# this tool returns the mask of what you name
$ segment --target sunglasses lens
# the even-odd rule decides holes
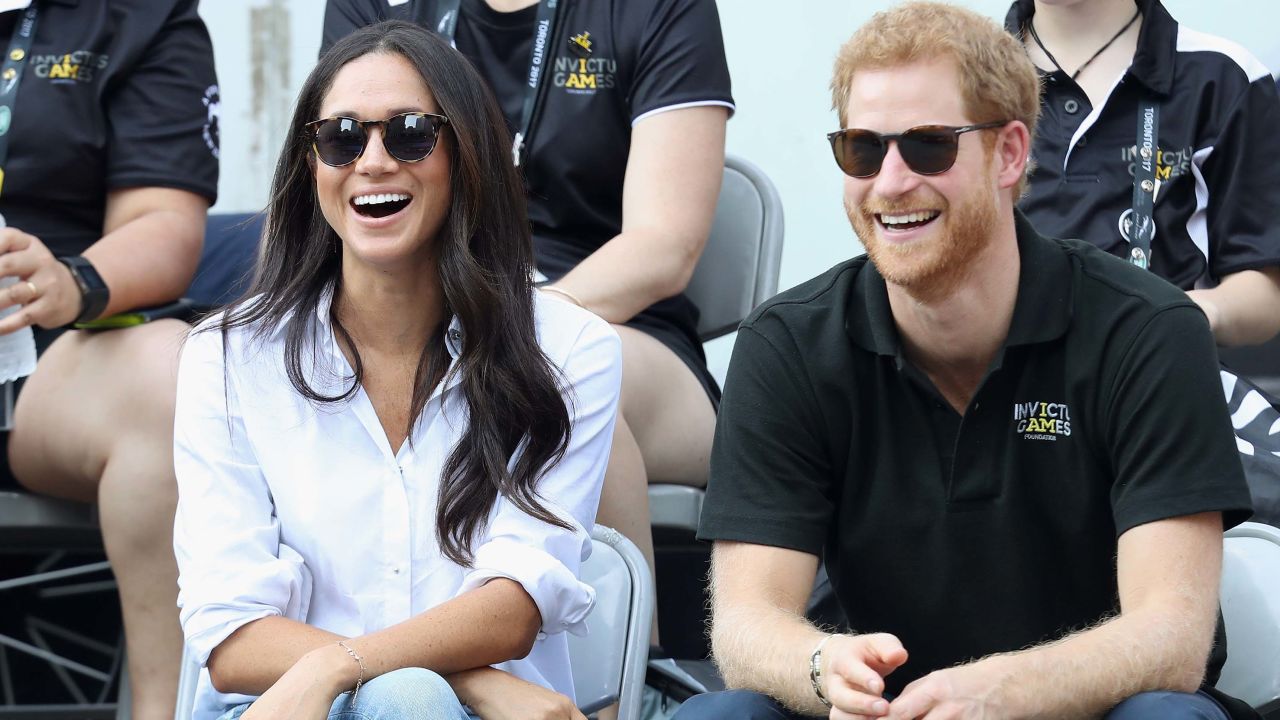
[[[384,145],[390,155],[403,162],[414,162],[422,160],[432,152],[438,137],[438,127],[436,119],[420,113],[406,113],[387,120]]]
[[[359,157],[364,148],[367,138],[363,129],[358,122],[349,118],[332,118],[322,122],[317,126],[314,144],[318,156],[322,162],[332,166],[341,166],[349,164]]]
[[[872,132],[863,130],[847,130],[833,136],[831,142],[837,164],[845,174],[857,178],[865,178],[873,176],[878,173],[886,153],[886,146],[879,136]]]
[[[934,128],[913,128],[905,133],[898,141],[899,151],[908,167],[916,173],[928,175],[943,173],[950,169],[956,161],[958,149],[958,136],[948,129]]]

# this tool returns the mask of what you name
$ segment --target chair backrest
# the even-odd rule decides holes
[[[612,528],[596,525],[592,531],[593,546],[591,555],[581,568],[580,578],[596,590],[596,604],[587,620],[590,630],[587,636],[568,636],[573,679],[579,707],[587,715],[616,701],[619,705],[618,720],[638,720],[646,670],[651,622],[655,604],[654,584],[643,556],[635,545]]]
[[[638,720],[646,670],[649,637],[655,602],[654,584],[643,556],[636,546],[612,528],[596,525],[592,532],[592,553],[582,566],[579,577],[596,590],[596,604],[588,618],[590,634],[584,637],[569,635],[571,667],[579,707],[588,714],[614,703],[619,702],[618,720]],[[194,658],[184,649],[174,720],[190,720],[194,706],[200,669]]]
[[[1226,532],[1224,543],[1224,558],[1221,588],[1221,605],[1227,632],[1228,659],[1216,687],[1264,712],[1280,711],[1280,529],[1258,523],[1244,523]]]
[[[255,264],[265,223],[265,212],[255,213],[213,213],[208,215],[201,259],[191,285],[184,295],[202,308],[221,306],[238,298],[248,286]]]
[[[738,157],[728,155],[713,224],[708,241],[685,294],[699,307],[700,315],[697,331],[704,342],[732,332],[754,307],[776,293],[777,289],[784,232],[782,204],[776,188],[760,168]]]

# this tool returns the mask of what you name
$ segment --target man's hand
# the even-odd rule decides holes
[[[1001,670],[1003,659],[990,658],[983,661],[933,672],[910,683],[889,706],[890,720],[977,720],[1008,716],[1001,706],[999,689],[1006,674]]]
[[[0,311],[16,304],[23,308],[0,321],[0,335],[11,333],[23,327],[38,325],[45,328],[60,327],[72,321],[79,315],[82,301],[80,290],[67,267],[57,260],[40,239],[15,228],[0,229],[0,277],[17,277],[20,281],[0,291]]]
[[[871,634],[867,635],[832,637],[823,650],[825,694],[833,706],[829,720],[856,720],[881,717],[889,712],[890,704],[881,697],[886,685],[884,679],[907,660],[908,655],[898,638],[890,634]]]

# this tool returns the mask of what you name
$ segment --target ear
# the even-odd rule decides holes
[[[1015,120],[999,129],[995,147],[994,159],[997,164],[997,182],[1000,189],[1010,189],[1015,187],[1025,178],[1031,150],[1031,138],[1027,126],[1020,121]]]

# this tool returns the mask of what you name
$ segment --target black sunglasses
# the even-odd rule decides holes
[[[441,128],[449,122],[446,116],[421,112],[406,112],[381,120],[359,120],[354,118],[339,116],[312,121],[304,125],[312,135],[313,148],[318,158],[328,166],[341,167],[353,163],[362,155],[368,143],[370,126],[378,126],[382,131],[383,148],[395,159],[402,162],[418,162],[430,155],[436,145]]]
[[[932,125],[913,127],[901,133],[883,134],[864,129],[845,129],[827,134],[835,159],[843,173],[856,178],[871,178],[879,173],[891,141],[896,141],[903,161],[915,173],[929,175],[944,173],[954,165],[958,153],[959,135],[974,131],[1001,127],[1010,121],[997,121],[959,127]]]

